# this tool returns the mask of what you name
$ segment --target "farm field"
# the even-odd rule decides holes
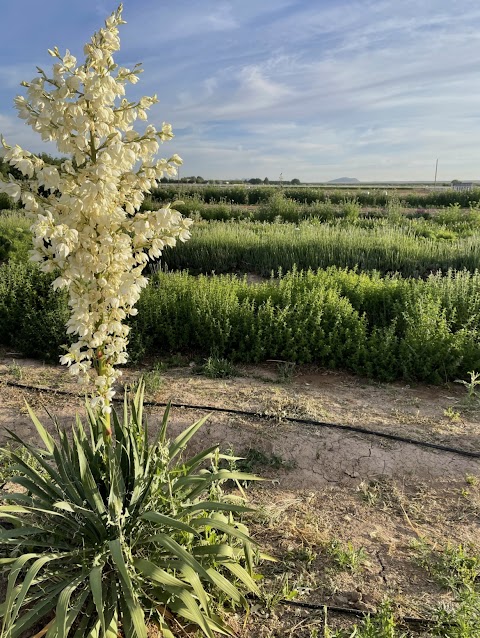
[[[140,300],[139,315],[133,322],[129,351],[134,362],[153,352],[166,354],[175,349],[191,356],[219,355],[235,362],[260,363],[268,359],[281,359],[294,364],[314,364],[333,369],[347,370],[381,380],[424,381],[438,383],[468,378],[468,372],[480,369],[480,207],[480,192],[441,191],[410,195],[414,200],[366,192],[341,200],[339,190],[328,192],[296,187],[280,189],[231,187],[230,194],[239,204],[225,203],[225,187],[190,188],[178,209],[196,219],[191,240],[172,249],[166,248],[160,260],[152,268],[150,283]],[[65,339],[63,329],[67,314],[65,297],[52,292],[49,283],[53,277],[43,276],[27,263],[29,243],[28,222],[18,210],[0,215],[0,333],[3,344],[31,356],[43,355],[55,359]],[[145,207],[159,208],[167,195],[175,196],[172,185],[155,191]],[[37,308],[47,306],[48,314],[39,320]]]
[[[201,446],[219,441],[243,458],[239,467],[262,474],[268,481],[247,488],[248,501],[258,509],[247,521],[256,541],[279,562],[261,565],[263,600],[254,605],[249,619],[236,612],[229,619],[239,638],[258,636],[394,638],[405,636],[468,638],[480,631],[480,555],[477,548],[480,531],[480,386],[474,371],[480,370],[480,193],[406,192],[404,197],[359,193],[354,197],[335,191],[316,200],[306,186],[301,201],[298,189],[231,189],[228,201],[224,188],[205,187],[181,193],[155,192],[144,208],[161,206],[163,199],[183,197],[178,209],[195,219],[191,240],[165,253],[153,269],[131,325],[130,364],[123,371],[122,382],[134,387],[142,374],[147,383],[147,401],[196,405],[197,410],[174,409],[174,432],[212,408],[240,410],[250,414],[214,413],[205,427]],[[28,263],[29,223],[20,210],[5,209],[0,216],[0,432],[11,426],[27,441],[34,434],[23,406],[24,396],[43,418],[44,400],[63,423],[82,407],[82,399],[60,393],[78,393],[78,388],[55,362],[66,339],[64,325],[68,315],[65,296],[51,291],[51,279]],[[339,430],[289,421],[288,417],[369,429],[373,434]],[[376,431],[454,449],[442,451],[375,436]],[[154,429],[159,424],[161,406],[145,407]],[[366,621],[362,614],[379,612]],[[409,619],[429,619],[425,625]]]

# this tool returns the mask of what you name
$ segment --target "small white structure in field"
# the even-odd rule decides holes
[[[456,191],[468,191],[473,190],[474,186],[473,182],[463,182],[455,181],[451,183],[452,189]]]

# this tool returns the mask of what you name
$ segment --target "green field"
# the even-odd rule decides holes
[[[466,376],[469,371],[480,368],[480,211],[471,200],[415,209],[394,197],[382,205],[362,204],[359,197],[335,203],[331,200],[299,203],[295,198],[300,189],[278,190],[267,187],[249,190],[270,193],[263,202],[230,204],[221,199],[226,187],[204,187],[202,200],[198,189],[179,207],[196,220],[191,240],[165,252],[159,262],[151,266],[150,283],[139,302],[139,315],[132,323],[130,355],[135,361],[155,352],[183,352],[200,358],[213,353],[240,362],[260,362],[270,358],[352,371],[383,380],[404,379],[440,382]],[[0,213],[0,337],[2,344],[29,355],[55,359],[65,341],[64,324],[68,315],[65,295],[52,292],[48,278],[28,263],[29,222],[20,210]],[[157,193],[145,206],[159,206],[164,194]],[[438,194],[447,200],[467,194],[447,191]],[[257,275],[255,283],[244,275]],[[172,196],[170,186],[164,192]]]

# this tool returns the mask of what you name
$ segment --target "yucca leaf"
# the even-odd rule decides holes
[[[167,572],[148,560],[139,558],[134,560],[134,565],[138,572],[152,581],[161,585],[165,585],[171,587],[188,587],[188,583],[186,583]]]
[[[9,536],[16,537],[24,535],[29,535],[38,533],[44,536],[51,533],[58,535],[58,530],[62,529],[70,534],[72,526],[78,532],[78,521],[70,520],[61,512],[55,512],[54,510],[31,506],[1,506],[9,509],[12,508],[11,511],[21,511],[26,514],[34,516],[35,514],[42,513],[48,514],[56,517],[54,527],[44,526],[40,527],[28,526],[25,523],[25,519],[20,519],[17,517],[11,517],[21,524],[14,528],[5,530],[0,527],[0,535],[4,542],[8,540]],[[1,518],[9,519],[9,515],[0,513]],[[55,542],[59,542],[58,538]]]
[[[145,623],[144,614],[141,606],[133,597],[122,590],[120,597],[120,605],[122,612],[123,630],[125,634],[125,638],[147,638],[147,631]]]
[[[149,494],[151,486],[155,478],[153,471],[148,477],[147,473],[148,478],[146,482],[140,481],[135,485],[128,508],[131,516],[132,525],[136,519],[141,508],[146,499]]]
[[[102,629],[104,635],[106,632],[106,626],[104,614],[104,604],[102,590],[102,575],[103,571],[102,566],[96,564],[89,573],[89,582],[93,600],[99,619]]]
[[[241,513],[247,512],[251,512],[255,511],[254,509],[239,505],[223,502],[207,501],[203,501],[190,506],[185,507],[180,514],[190,514],[196,511],[223,511]]]
[[[43,508],[33,505],[32,506],[28,505],[29,506],[0,506],[0,514],[2,518],[8,516],[8,514],[2,514],[2,512],[17,512],[27,514],[43,513],[54,516],[61,519],[68,520],[63,513],[57,512],[53,509],[48,508]],[[23,523],[25,519],[18,519]],[[56,506],[52,502],[52,507]]]
[[[218,616],[214,615],[211,617],[203,616],[205,622],[212,631],[215,631],[223,635],[235,636],[235,633],[228,627],[223,622]],[[188,620],[195,623],[197,622],[195,616],[182,601],[177,598],[171,600],[168,604],[169,608],[178,615],[179,615]]]
[[[62,480],[60,474],[55,471],[51,464],[46,462],[42,455],[34,448],[23,441],[13,432],[7,429],[9,436],[19,443],[21,447],[25,448],[34,458],[37,462],[48,475],[53,479],[52,488],[56,485],[58,486],[62,485]],[[18,461],[16,462],[21,462],[20,456],[14,460]],[[8,452],[9,456],[10,455],[15,453]],[[27,465],[24,461],[22,465]],[[54,453],[55,455],[56,446],[54,449]]]
[[[199,518],[191,520],[191,525],[194,527],[211,527],[219,530],[227,534],[235,537],[240,539],[247,543],[251,543],[257,545],[256,541],[230,524],[223,521],[211,518]]]
[[[241,604],[245,609],[248,605],[244,597],[234,585],[226,578],[211,566],[207,570],[212,580],[216,586],[220,589],[231,599],[237,603]]]
[[[210,578],[207,572],[201,564],[183,547],[173,539],[164,534],[158,534],[147,539],[148,541],[157,543],[161,545],[171,553],[175,558],[183,561],[197,571],[205,580],[210,581]]]
[[[147,638],[143,612],[141,607],[136,599],[136,593],[126,565],[121,544],[120,539],[116,539],[108,542],[110,553],[116,566],[122,583],[120,597],[123,615],[130,619],[133,627],[133,630],[137,632],[137,636],[132,633],[133,638]]]
[[[43,594],[40,601],[27,611],[23,613],[21,617],[10,627],[10,634],[7,634],[9,638],[19,638],[22,634],[33,626],[54,609],[56,605],[59,593],[65,587],[63,582],[58,586]]]
[[[173,491],[184,490],[192,485],[195,486],[191,493],[186,496],[184,500],[192,500],[196,497],[197,493],[201,493],[205,489],[213,482],[218,481],[236,480],[247,481],[258,481],[265,480],[255,475],[239,472],[235,472],[225,469],[214,472],[204,469],[193,475],[181,476],[174,481]]]
[[[124,427],[127,427],[129,422],[128,403],[128,396],[126,390],[124,394],[123,411],[123,421]],[[120,428],[120,425],[117,418],[118,427]],[[116,431],[116,435],[117,437],[117,433]]]
[[[97,620],[93,626],[90,629],[88,633],[85,637],[86,638],[100,638],[100,628],[101,630],[100,622]]]
[[[45,555],[35,560],[28,570],[23,580],[20,590],[17,595],[11,611],[11,620],[14,620],[17,616],[24,602],[26,596],[38,573],[45,564],[57,558],[56,556]]]
[[[46,491],[42,489],[44,482],[43,480],[39,480],[36,482],[25,476],[16,476],[11,479],[12,483],[22,486],[28,492],[40,499],[44,502],[48,502],[52,500],[52,498],[57,499],[62,496],[61,492],[50,491]]]
[[[95,608],[94,604],[91,599],[87,604],[82,614],[81,619],[73,637],[74,638],[85,638],[89,632],[89,628],[92,624],[95,618],[95,613],[94,615]]]
[[[166,442],[166,434],[168,425],[168,421],[171,407],[171,400],[169,400],[167,404],[163,415],[162,422],[156,437],[153,443],[153,448],[156,448],[158,444],[164,445]]]
[[[37,527],[30,527],[24,526],[17,528],[13,528],[9,530],[0,530],[0,541],[6,542],[11,539],[16,539],[20,538],[24,536],[31,536],[39,534],[44,536],[45,530],[41,528]],[[31,539],[29,542],[32,543]]]
[[[200,579],[196,571],[188,564],[182,563],[180,568],[184,578],[189,583],[193,590],[198,600],[206,615],[210,615],[210,608],[207,595],[203,587]]]
[[[11,621],[11,613],[20,588],[18,589],[15,588],[17,578],[24,566],[30,561],[38,557],[38,554],[32,553],[26,553],[16,559],[9,571],[9,575],[7,583],[7,591],[5,597],[5,607],[3,613],[2,633],[4,632],[6,627],[8,627]]]
[[[212,458],[214,452],[218,449],[218,445],[209,447],[188,460],[184,462],[183,466],[187,474],[191,473],[195,469],[204,461]]]
[[[188,442],[205,422],[210,415],[207,415],[198,421],[193,424],[185,430],[179,435],[176,438],[169,447],[169,456],[171,462],[177,454],[185,447]]]
[[[261,592],[257,585],[249,573],[237,562],[226,561],[221,564],[225,567],[237,578],[244,583],[249,590],[257,596],[261,598]]]
[[[79,595],[71,607],[68,613],[66,624],[66,629],[67,635],[79,614],[84,608],[85,603],[91,592],[87,589],[84,589]]]
[[[175,637],[171,630],[169,626],[161,615],[158,617],[158,621],[162,635],[163,638],[175,638]]]
[[[129,592],[130,595],[133,595],[134,591],[125,561],[120,539],[117,538],[108,542],[110,553],[118,571],[120,577]]]
[[[46,430],[37,417],[26,401],[25,402],[29,415],[37,430],[49,453],[52,454],[55,446],[54,441],[50,435]]]
[[[143,409],[144,395],[145,385],[142,379],[138,385],[137,389],[133,403],[132,410],[133,419],[137,425],[141,426],[143,417]]]
[[[86,577],[82,574],[71,581],[61,592],[58,598],[56,609],[56,615],[54,624],[47,634],[47,638],[66,638],[67,634],[67,623],[70,600],[72,595],[85,578]]]
[[[192,548],[192,553],[196,556],[211,556],[215,559],[219,561],[223,561],[225,559],[233,559],[235,555],[234,549],[229,545],[225,543],[216,544],[197,546]]]
[[[110,617],[108,621],[106,633],[104,638],[118,638],[118,617],[117,602],[115,598],[115,605],[111,613]]]
[[[187,590],[183,589],[178,591],[176,598],[182,602],[184,606],[179,608],[179,612],[183,617],[196,623],[209,638],[215,638],[208,622],[205,614],[203,614],[192,595]]]
[[[106,513],[105,505],[101,496],[98,490],[97,484],[93,476],[80,443],[76,440],[76,449],[79,462],[80,477],[85,491],[85,496],[93,510],[101,514]]]
[[[253,560],[253,554],[251,546],[251,542],[244,542],[243,544],[245,559],[246,564],[248,573],[252,576],[254,571]]]
[[[174,518],[157,512],[150,511],[146,512],[139,517],[141,519],[150,521],[169,528],[187,532],[194,535],[198,535],[198,532],[194,528],[187,524]]]

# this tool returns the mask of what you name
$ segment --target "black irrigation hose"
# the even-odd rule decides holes
[[[322,421],[285,416],[281,420],[316,427],[322,427],[354,432],[378,437],[412,445],[434,449],[439,451],[446,452],[469,458],[476,458],[480,459],[480,451],[470,451],[420,440],[380,431],[371,430],[363,427]],[[196,405],[170,402],[170,405],[175,408],[199,410],[204,411],[234,414],[243,416],[267,419],[271,419],[270,415],[263,413],[212,406]],[[12,381],[3,381],[4,385],[40,392],[45,392],[63,395],[80,397],[81,395],[65,390],[58,390],[46,387],[37,386],[33,386]],[[144,401],[144,405],[151,407],[166,407],[167,403],[154,401]],[[113,401],[123,402],[123,397],[114,398]]]
[[[375,611],[367,611],[361,610],[351,607],[345,607],[331,606],[327,604],[317,604],[300,601],[282,599],[278,603],[284,606],[291,606],[316,611],[325,611],[329,613],[349,615],[353,615],[362,618],[369,616],[374,617],[379,613]],[[402,623],[408,625],[414,625],[428,627],[437,624],[437,621],[431,618],[423,618],[407,616],[401,616],[397,619]],[[453,626],[457,623],[448,623],[449,626]]]

